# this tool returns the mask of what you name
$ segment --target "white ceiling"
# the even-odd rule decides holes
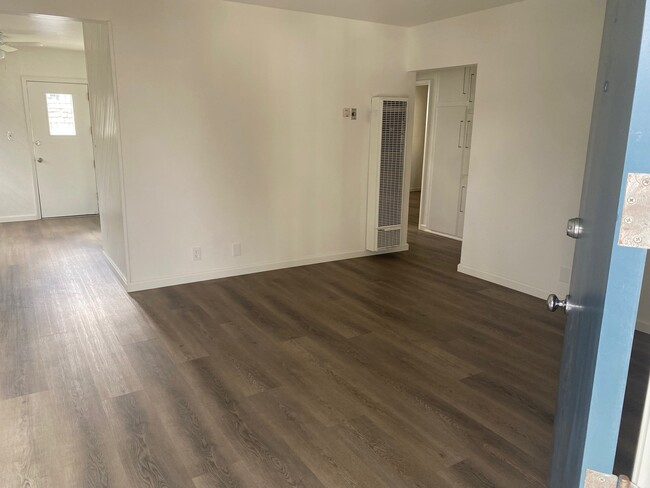
[[[6,42],[41,42],[45,47],[65,49],[84,50],[82,23],[80,22],[60,17],[41,15],[18,15],[0,14],[0,31],[6,36]]]
[[[517,2],[522,0],[228,0],[230,1],[326,15],[330,16],[362,20],[387,24],[406,26],[413,26],[508,4]]]

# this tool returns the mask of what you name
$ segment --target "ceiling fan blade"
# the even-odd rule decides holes
[[[4,44],[7,45],[11,47],[44,47],[44,44],[41,42],[8,42]]]
[[[7,45],[5,44],[0,44],[0,50],[5,51],[3,52],[9,53],[17,51],[18,49],[15,48]]]

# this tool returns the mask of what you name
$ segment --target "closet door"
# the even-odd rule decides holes
[[[443,104],[466,104],[469,99],[469,93],[471,86],[470,80],[471,78],[471,71],[470,67],[463,67],[459,68],[455,68],[442,70],[438,75],[438,103]]]
[[[430,170],[427,221],[425,225],[429,230],[453,236],[457,235],[458,218],[460,199],[460,184],[466,126],[466,106],[444,106],[438,107],[436,114],[432,163]]]
[[[468,96],[468,110],[473,113],[476,94],[477,70],[477,66],[475,65],[467,68],[468,72],[467,74],[468,90],[467,88]]]
[[[457,236],[463,238],[463,233],[465,217],[465,209],[467,193],[467,188],[468,176],[466,175],[461,176],[460,189],[459,204],[458,213]]]
[[[463,156],[462,169],[461,174],[464,176],[469,173],[469,166],[471,143],[472,134],[473,126],[473,114],[468,111],[466,117],[466,127],[464,139],[464,151]]]

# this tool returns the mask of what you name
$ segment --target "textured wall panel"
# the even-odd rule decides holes
[[[95,153],[100,214],[104,251],[127,280],[129,276],[125,228],[125,215],[123,201],[122,171],[121,166],[117,108],[110,48],[109,26],[105,23],[84,22],[84,37],[91,113]]]

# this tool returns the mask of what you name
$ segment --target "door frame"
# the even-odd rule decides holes
[[[473,66],[472,64],[457,66],[450,66],[425,70],[419,70],[415,73],[424,72],[432,72],[430,80],[424,80],[416,81],[416,86],[421,85],[429,85],[429,91],[427,113],[427,118],[425,138],[425,147],[422,176],[420,206],[418,229],[421,231],[461,242],[463,242],[463,237],[457,236],[435,231],[427,227],[423,223],[428,213],[430,192],[425,190],[431,186],[431,168],[433,161],[433,152],[436,142],[437,112],[438,107],[452,106],[456,104],[448,103],[439,103],[440,72],[450,69]]]
[[[416,86],[428,86],[427,109],[425,133],[425,145],[423,157],[420,207],[418,229],[427,232],[432,232],[422,224],[428,214],[429,202],[429,191],[427,191],[430,185],[431,176],[432,150],[435,146],[435,129],[437,124],[436,115],[436,110],[432,109],[438,105],[439,93],[439,76],[435,72],[429,80],[416,81]]]
[[[28,135],[30,142],[31,166],[35,200],[36,212],[36,220],[43,220],[42,216],[40,192],[39,186],[34,148],[32,124],[28,93],[28,83],[32,82],[70,84],[81,84],[88,85],[87,79],[83,78],[75,78],[55,77],[41,76],[23,75],[21,79],[23,94],[23,102]],[[95,183],[97,187],[97,181]]]
[[[432,80],[424,80],[420,81],[416,81],[416,92],[418,87],[426,86],[427,88],[426,111],[425,116],[424,143],[422,161],[422,171],[420,185],[421,196],[420,201],[420,216],[422,209],[422,191],[424,187],[423,184],[425,180],[425,166],[427,161],[429,140],[429,127],[430,123],[429,119],[430,115],[430,104],[432,93]]]

